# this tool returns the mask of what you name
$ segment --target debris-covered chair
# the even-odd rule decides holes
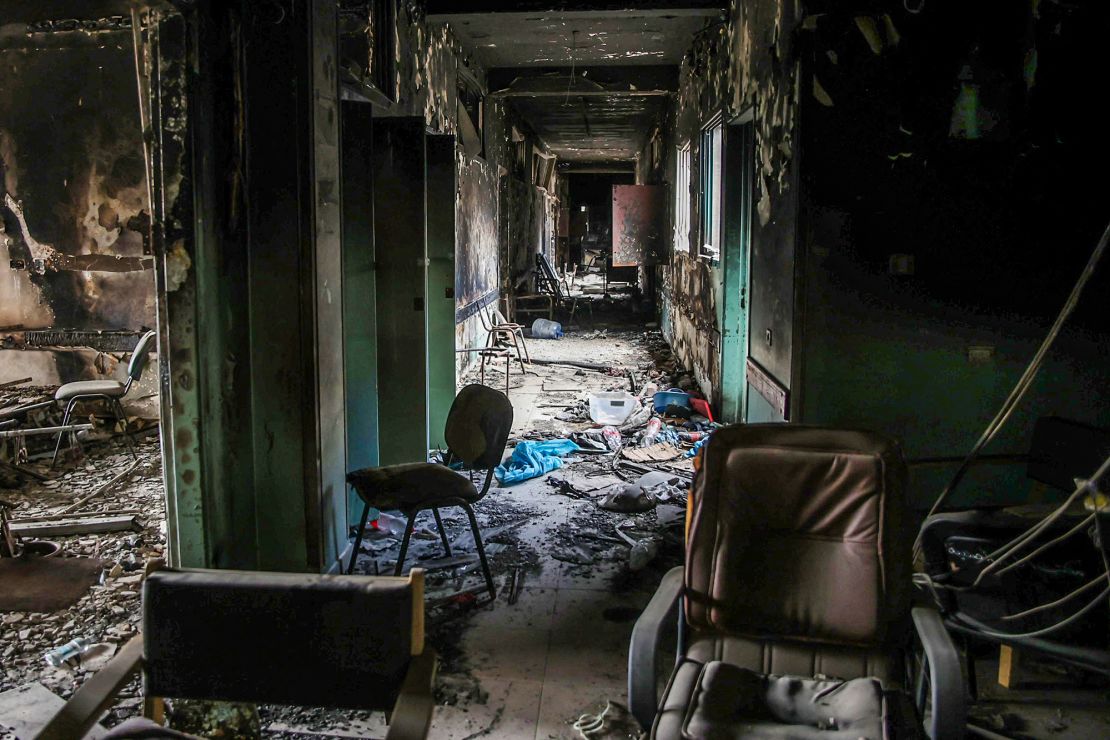
[[[461,461],[470,472],[466,476],[444,465],[422,462],[361,469],[348,474],[347,479],[365,504],[347,569],[349,573],[353,571],[371,508],[382,510],[400,510],[408,518],[395,568],[395,575],[401,574],[417,513],[432,509],[446,555],[451,556],[451,549],[439,512],[442,507],[459,506],[467,513],[490,598],[495,597],[495,588],[472,505],[484,497],[490,487],[494,470],[501,462],[513,420],[513,408],[506,395],[481,384],[471,384],[460,390],[451,407],[445,427],[445,437],[448,447],[448,464],[455,460]],[[477,489],[470,476],[481,469],[486,471],[483,486]]]
[[[925,685],[931,686],[931,737],[963,737],[965,696],[958,655],[935,610],[910,606],[911,542],[903,526],[905,469],[899,445],[872,433],[776,424],[733,426],[717,431],[707,446],[690,501],[685,565],[670,571],[634,628],[629,657],[629,694],[631,709],[653,738],[714,737],[747,738],[920,738]],[[656,701],[656,653],[666,624],[678,622],[678,656],[661,701]],[[924,649],[918,708],[905,692],[912,666],[911,619]]]
[[[125,397],[134,383],[140,380],[148,359],[148,355],[156,339],[156,332],[152,330],[144,334],[138,341],[133,351],[128,367],[126,381],[108,380],[78,381],[61,385],[55,393],[55,400],[66,403],[62,427],[68,426],[76,405],[82,401],[105,400],[123,428],[125,438],[132,455],[137,457],[134,447],[134,442],[127,425],[127,419],[120,402],[121,398]],[[56,461],[65,431],[59,432],[54,454],[51,461],[51,467]]]
[[[252,572],[217,570],[164,570],[152,572],[144,582],[142,634],[130,640],[107,666],[86,681],[36,737],[42,740],[75,740],[84,736],[137,671],[142,673],[145,716],[161,724],[163,697],[387,711],[389,722],[388,739],[401,740],[425,739],[430,725],[437,660],[434,651],[424,645],[424,572],[415,568],[407,578]],[[159,729],[141,726],[121,729],[120,737],[161,737]]]

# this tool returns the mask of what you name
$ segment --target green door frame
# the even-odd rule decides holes
[[[750,243],[754,164],[754,111],[749,110],[728,123],[725,129],[724,152],[724,244],[721,252],[723,305],[721,353],[721,414],[724,421],[730,423],[745,421],[747,406],[746,360],[748,349],[748,305],[750,262]]]

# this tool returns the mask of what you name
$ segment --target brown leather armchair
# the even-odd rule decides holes
[[[705,449],[701,470],[691,492],[685,566],[670,571],[634,628],[629,659],[629,695],[632,711],[654,738],[724,737],[735,738],[900,738],[921,736],[927,686],[931,688],[930,737],[963,737],[965,696],[958,655],[935,610],[911,607],[911,541],[903,522],[905,468],[899,445],[873,433],[776,424],[735,426],[719,430]],[[656,653],[666,624],[678,622],[678,657],[661,700],[657,700]],[[919,664],[917,707],[906,691],[915,661]],[[924,649],[916,660],[911,641],[914,627]]]

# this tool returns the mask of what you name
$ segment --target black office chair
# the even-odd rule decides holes
[[[448,446],[448,464],[454,459],[461,460],[470,471],[487,470],[482,488],[478,490],[470,477],[459,473],[444,465],[423,462],[362,469],[349,473],[347,479],[366,505],[358,529],[347,572],[353,571],[371,508],[400,510],[408,518],[395,568],[395,575],[401,574],[416,516],[420,511],[432,509],[447,557],[451,555],[451,548],[439,512],[440,507],[459,506],[467,513],[490,597],[495,598],[495,588],[472,506],[488,492],[495,467],[501,463],[513,418],[513,407],[505,394],[483,385],[473,384],[463,388],[453,402],[445,427],[445,436]]]
[[[127,445],[133,456],[137,458],[134,444],[120,400],[127,394],[134,383],[139,381],[147,362],[148,354],[156,339],[156,332],[152,330],[144,334],[138,341],[133,351],[128,367],[126,381],[109,380],[78,381],[65,384],[59,387],[55,394],[55,400],[66,402],[66,406],[62,426],[68,426],[76,404],[88,400],[102,400],[107,401],[118,421],[122,424]],[[51,463],[51,468],[55,464],[65,432],[61,431],[58,436],[55,450]]]

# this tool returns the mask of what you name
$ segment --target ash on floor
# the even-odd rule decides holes
[[[165,511],[161,459],[157,436],[148,436],[136,441],[137,460],[115,443],[86,445],[86,456],[74,463],[62,463],[51,473],[43,462],[31,468],[50,476],[48,481],[26,480],[19,488],[0,491],[0,497],[11,505],[11,515],[15,520],[56,514],[134,466],[130,476],[81,506],[78,513],[107,512],[135,512],[140,529],[49,538],[62,546],[59,555],[95,557],[102,562],[101,580],[71,607],[51,613],[5,612],[0,618],[0,692],[37,682],[62,698],[67,698],[88,678],[107,663],[117,650],[138,631],[140,620],[140,585],[145,561],[163,556],[165,544]],[[43,658],[48,651],[80,636],[95,645],[75,666],[50,667]],[[136,680],[123,693],[102,724],[111,725],[141,712],[141,694]]]

